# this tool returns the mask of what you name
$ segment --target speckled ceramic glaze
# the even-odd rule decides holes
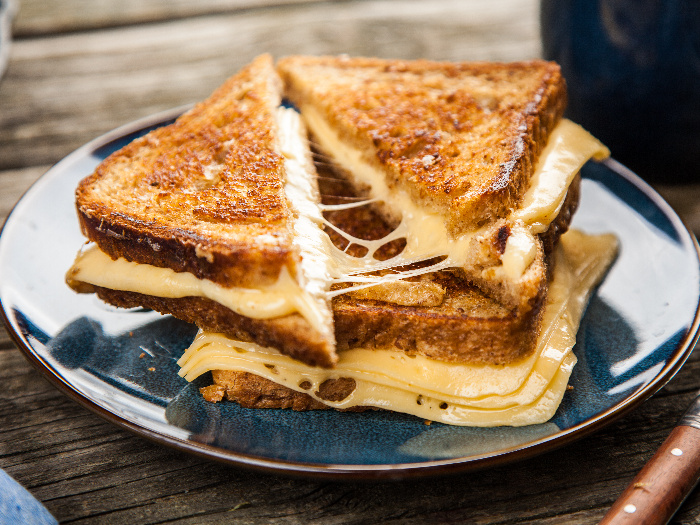
[[[517,428],[477,429],[425,423],[414,417],[386,412],[346,413],[323,411],[300,413],[281,410],[248,410],[231,403],[208,404],[197,393],[210,378],[204,377],[191,384],[178,377],[176,361],[195,335],[194,326],[146,310],[115,310],[90,295],[77,295],[64,284],[64,275],[82,242],[73,203],[74,188],[103,158],[138,135],[175,117],[177,110],[123,127],[81,148],[56,165],[26,193],[7,220],[0,239],[0,300],[8,329],[29,360],[65,393],[109,420],[146,437],[194,453],[235,464],[307,475],[352,478],[400,477],[432,474],[487,466],[523,458],[569,442],[601,427],[656,392],[683,364],[697,338],[700,279],[696,242],[673,212],[652,189],[615,161],[585,166],[581,204],[574,225],[590,233],[613,232],[621,239],[621,253],[592,299],[580,329],[575,351],[579,360],[571,379],[572,387],[554,418],[546,424]]]

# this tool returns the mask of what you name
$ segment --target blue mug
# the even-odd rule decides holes
[[[569,100],[567,116],[585,127],[609,147],[614,157],[651,182],[674,183],[700,181],[700,54],[700,0],[542,0],[540,15],[544,58],[558,62],[567,81]]]

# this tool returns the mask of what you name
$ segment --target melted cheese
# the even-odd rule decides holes
[[[580,126],[564,118],[552,132],[538,162],[530,187],[524,196],[520,206],[513,214],[513,219],[521,221],[528,226],[532,233],[541,233],[547,230],[550,224],[559,213],[570,184],[575,176],[589,159],[602,160],[610,155],[609,150],[601,143]]]
[[[206,279],[199,279],[192,274],[128,261],[122,258],[114,260],[93,245],[80,252],[77,257],[69,273],[70,279],[110,289],[140,293],[164,298],[203,297],[215,301],[244,316],[261,319],[279,317],[298,311],[306,311],[309,300],[302,299],[302,290],[286,269],[283,270],[277,282],[270,287],[256,289],[240,288],[227,288]]]
[[[572,352],[579,323],[591,290],[601,278],[616,253],[617,243],[612,235],[589,236],[572,230],[564,235],[556,253],[556,268],[543,318],[542,328],[535,352],[526,359],[508,366],[455,364],[436,361],[420,356],[410,356],[394,351],[356,349],[342,352],[337,368],[329,370],[311,367],[280,354],[274,349],[263,348],[253,343],[233,341],[219,334],[201,332],[178,362],[182,366],[180,374],[190,381],[209,370],[231,370],[253,373],[297,391],[305,393],[334,408],[349,408],[355,406],[369,406],[412,414],[423,418],[450,424],[478,426],[511,425],[516,426],[543,422],[551,418],[560,402],[576,359]],[[332,402],[321,399],[316,393],[325,380],[346,377],[355,379],[356,389],[342,401]]]
[[[315,170],[307,141],[307,134],[299,114],[291,108],[279,107],[277,111],[278,134],[280,151],[285,159],[285,170],[286,174],[285,193],[294,213],[293,227],[294,231],[293,242],[301,257],[297,267],[298,283],[296,287],[286,286],[287,294],[292,294],[288,301],[329,341],[334,342],[333,318],[328,295],[332,282],[329,270],[331,262],[329,247],[332,243],[322,229],[323,219],[319,205],[320,199]],[[274,296],[278,290],[272,290]]]

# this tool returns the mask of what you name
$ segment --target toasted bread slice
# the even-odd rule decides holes
[[[166,268],[176,273],[165,274],[167,281],[188,273],[220,296],[236,292],[276,290],[277,296],[293,294],[302,309],[258,316],[255,309],[233,311],[223,303],[211,301],[211,296],[192,296],[167,290],[165,296],[141,290],[141,282],[129,288],[112,289],[108,280],[81,281],[87,262],[82,253],[66,277],[69,285],[80,292],[95,292],[106,301],[122,307],[144,306],[174,315],[205,328],[219,328],[232,335],[279,347],[281,351],[309,364],[329,367],[337,360],[329,300],[323,288],[331,285],[313,263],[320,256],[302,245],[296,230],[302,225],[306,236],[324,235],[320,227],[299,208],[318,206],[319,195],[304,129],[287,108],[280,108],[282,84],[274,69],[270,55],[263,55],[225,82],[212,96],[177,119],[173,124],[149,132],[108,157],[93,174],[82,181],[76,190],[76,203],[82,232],[113,260],[139,264],[138,268]],[[285,290],[275,289],[284,280]]]
[[[330,125],[344,144],[361,153],[363,160],[380,170],[389,186],[404,189],[417,204],[444,216],[449,230],[456,234],[473,229],[503,217],[518,205],[529,184],[534,165],[551,132],[562,116],[566,102],[566,88],[558,66],[550,62],[538,61],[507,64],[385,60],[372,58],[318,57],[293,56],[278,61],[278,69],[286,85],[287,95],[305,116],[314,112]],[[319,130],[310,125],[313,134]]]

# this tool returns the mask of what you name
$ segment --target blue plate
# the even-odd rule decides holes
[[[580,329],[575,351],[579,359],[571,379],[572,386],[554,418],[546,424],[517,428],[478,429],[431,424],[410,416],[385,412],[347,413],[320,411],[303,413],[281,410],[248,410],[231,403],[208,404],[201,399],[197,389],[211,380],[205,376],[191,385],[177,376],[176,360],[193,339],[194,326],[146,310],[118,310],[105,305],[92,295],[77,295],[64,284],[64,275],[83,241],[74,210],[74,187],[107,155],[148,130],[173,120],[181,108],[122,127],[78,149],[46,173],[21,199],[6,222],[0,240],[0,300],[7,328],[30,361],[65,393],[108,420],[155,441],[224,462],[280,472],[340,478],[394,478],[450,472],[494,465],[527,457],[580,438],[630,410],[661,388],[680,369],[698,337],[700,276],[697,242],[670,208],[648,185],[615,161],[587,164],[583,169],[582,201],[573,225],[588,232],[614,232],[621,242],[621,253],[591,301]]]

